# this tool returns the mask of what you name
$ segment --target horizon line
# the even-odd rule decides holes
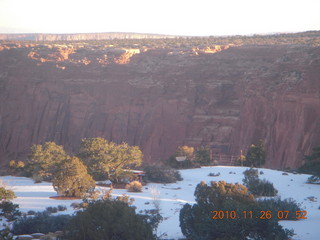
[[[253,36],[257,35],[262,36],[274,35],[283,34],[294,34],[301,33],[316,32],[320,32],[320,30],[306,30],[304,31],[286,31],[272,32],[258,33],[236,34],[211,35],[176,35],[174,34],[156,33],[132,32],[88,32],[66,33],[55,33],[33,32],[10,32],[8,33],[4,32],[0,32],[0,35],[73,35],[94,34],[131,34],[152,35],[160,36],[175,37],[222,37],[243,36]]]

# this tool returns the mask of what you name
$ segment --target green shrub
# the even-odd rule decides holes
[[[252,144],[249,148],[246,154],[245,159],[243,163],[246,166],[253,167],[257,167],[262,166],[265,162],[265,151],[264,146],[262,140],[261,139],[257,145]]]
[[[204,146],[199,146],[201,147],[196,148],[195,153],[195,161],[199,163],[200,165],[204,165],[204,166],[212,164],[211,163],[210,150],[209,148]]]
[[[153,165],[154,166],[146,166],[144,169],[146,176],[147,180],[157,183],[174,183],[174,182],[183,180],[179,172],[179,171],[169,168],[166,167]]]
[[[253,168],[248,168],[250,169],[246,169],[243,173],[245,177],[256,177],[260,176],[258,174],[258,170]]]
[[[320,177],[320,146],[312,148],[312,152],[311,155],[308,155],[304,156],[305,162],[299,169],[299,172],[307,174],[311,174]]]
[[[307,183],[314,184],[320,184],[320,176],[318,176],[312,175],[314,176],[309,177],[307,181]]]
[[[286,220],[297,220],[297,214],[296,216],[297,211],[301,211],[301,209],[300,204],[297,204],[293,199],[289,198],[290,199],[281,200],[281,198],[277,198],[275,199],[266,199],[262,201],[259,201],[259,204],[264,211],[266,211],[267,210],[272,212],[273,214],[274,212],[273,217],[277,217],[278,210],[279,211],[289,211],[288,218],[287,216]]]
[[[88,173],[85,165],[76,157],[68,157],[61,162],[59,167],[59,171],[54,174],[53,179],[53,187],[58,194],[62,194],[63,196],[72,197],[83,197],[88,194],[93,194],[95,187],[95,182],[92,178]]]
[[[248,192],[247,188],[240,184],[225,183],[223,180],[218,182],[213,182],[209,185],[203,182],[197,185],[194,195],[197,203],[192,206],[188,204],[184,205],[180,212],[180,226],[183,234],[190,240],[200,240],[223,239],[228,240],[263,239],[275,239],[280,240],[289,239],[293,232],[283,228],[278,222],[278,218],[262,219],[255,217],[260,216],[262,210],[267,211],[266,206],[256,201],[252,195]],[[215,211],[225,213],[233,211],[237,214],[233,219],[226,217],[216,218]],[[244,217],[243,212],[252,212],[252,217]]]
[[[302,173],[306,174],[310,174],[318,176],[320,176],[320,161],[316,161],[306,160],[306,162],[299,168],[299,172]]]
[[[25,172],[28,176],[30,174],[34,179],[36,183],[43,181],[51,181],[53,176],[57,170],[57,167],[67,156],[62,146],[58,145],[53,142],[46,142],[41,145],[33,145],[31,148],[31,152],[29,156],[29,160],[26,164],[24,168],[25,168]]]
[[[171,156],[171,157],[163,163],[166,165],[167,165],[172,168],[179,169],[188,169],[193,168],[200,167],[200,164],[197,162],[187,159],[185,161],[179,162],[176,160],[176,156]]]
[[[247,187],[250,192],[256,196],[276,196],[278,191],[275,189],[272,183],[264,179],[264,180],[259,179],[259,177],[258,170],[251,168],[252,169],[247,169],[244,173],[245,178],[243,180],[244,185]]]
[[[256,196],[276,196],[278,192],[274,187],[272,183],[264,179],[262,180],[258,179],[258,180],[259,181],[250,183],[249,188],[248,186],[249,191],[255,195]]]
[[[126,185],[126,188],[128,192],[142,192],[142,184],[138,181],[134,181]]]
[[[79,203],[77,202],[75,202],[70,205],[74,210],[78,210],[86,208],[88,205],[88,203],[87,202],[83,202]]]
[[[125,240],[153,240],[155,239],[153,235],[151,226],[147,223],[147,219],[143,216],[136,214],[134,208],[121,201],[109,200],[100,200],[92,202],[89,202],[88,207],[82,211],[78,211],[76,215],[67,227],[66,235],[66,239],[71,240],[77,240],[81,239],[92,240],[110,239]]]
[[[110,175],[109,180],[113,183],[127,183],[129,182],[136,177],[134,173],[132,171],[128,170],[119,170],[117,174],[115,175]]]
[[[0,201],[7,200],[11,200],[15,198],[16,197],[13,191],[5,188],[6,187],[0,187]]]
[[[108,179],[111,177],[113,182],[117,182],[121,181],[118,179],[119,175],[123,174],[123,170],[127,169],[134,166],[140,166],[142,162],[142,158],[143,156],[142,152],[138,146],[130,146],[126,143],[117,144],[113,142],[110,142],[103,138],[98,137],[96,138],[86,138],[82,139],[79,151],[78,156],[86,166],[88,170],[88,172],[96,181],[100,181]]]
[[[215,177],[220,176],[220,172],[216,173],[212,172],[213,173],[209,173],[208,176]]]
[[[62,205],[58,205],[57,209],[58,207],[58,211],[63,211],[67,210],[67,207]]]
[[[46,210],[48,213],[57,213],[58,211],[57,207],[47,207]]]
[[[0,220],[14,221],[18,217],[22,214],[21,213],[19,210],[19,206],[16,204],[14,204],[10,201],[4,201],[0,202]],[[6,219],[3,219],[4,218]]]
[[[31,210],[30,209],[27,213],[27,215],[35,215],[37,213],[35,211]]]
[[[9,163],[10,174],[17,176],[21,176],[25,175],[24,171],[25,165],[25,163],[21,161],[19,161],[11,160]]]
[[[66,225],[68,224],[72,217],[68,215],[62,215],[52,216],[47,212],[39,212],[35,214],[35,215],[31,217],[24,216],[16,220],[13,225],[12,231],[15,235],[24,234],[30,234],[38,232],[44,233],[53,232],[64,230]]]

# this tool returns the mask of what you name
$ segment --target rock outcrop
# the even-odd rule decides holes
[[[209,145],[217,154],[238,155],[241,149],[245,152],[249,145],[263,139],[267,152],[267,166],[274,168],[295,168],[301,164],[303,155],[310,153],[312,147],[320,144],[320,48],[303,46],[223,46],[206,48],[210,53],[195,51],[191,48],[178,51],[171,49],[126,50],[106,47],[100,48],[48,45],[19,46],[13,45],[2,46],[0,53],[0,154],[2,163],[15,159],[25,159],[32,144],[54,141],[64,146],[71,153],[75,153],[82,138],[100,136],[112,141],[119,142],[125,141],[132,145],[138,145],[143,149],[145,161],[158,161],[171,155],[179,145]]]

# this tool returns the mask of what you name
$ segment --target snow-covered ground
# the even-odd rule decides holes
[[[157,234],[162,236],[162,238],[177,239],[183,237],[179,225],[179,211],[185,203],[195,204],[194,195],[194,191],[197,184],[203,180],[207,182],[223,180],[230,183],[242,183],[244,167],[229,167],[217,166],[215,167],[204,167],[196,169],[180,170],[181,174],[184,180],[173,184],[159,184],[151,183],[143,187],[143,192],[139,193],[129,193],[125,190],[113,189],[113,196],[118,196],[126,194],[135,199],[134,204],[137,208],[137,212],[147,209],[154,209],[153,202],[156,191],[159,194],[161,213],[165,220],[159,225]],[[293,228],[296,234],[294,240],[315,240],[320,239],[320,185],[305,184],[309,175],[287,173],[289,175],[283,175],[284,172],[266,169],[258,169],[265,173],[259,177],[262,179],[265,178],[272,182],[278,191],[278,195],[283,199],[288,198],[294,198],[307,212],[307,219],[296,221],[281,221],[280,223],[285,227],[290,229]],[[9,187],[14,191],[17,197],[13,202],[19,204],[21,212],[26,212],[30,210],[39,211],[45,210],[46,207],[51,206],[66,205],[68,210],[60,213],[73,213],[73,208],[69,205],[74,202],[79,202],[82,200],[55,200],[48,197],[58,196],[50,183],[43,182],[35,185],[31,179],[20,177],[5,176],[0,178]],[[221,175],[217,177],[211,177],[207,175],[210,173],[219,173]],[[308,199],[308,197],[316,197],[313,199]]]

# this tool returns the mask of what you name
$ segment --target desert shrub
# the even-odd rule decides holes
[[[182,179],[181,175],[180,175],[179,171],[169,168],[166,167],[153,165],[154,166],[146,166],[144,169],[146,176],[147,180],[157,183],[173,183],[177,181],[181,181]]]
[[[288,216],[285,220],[297,220],[297,214],[296,216],[297,211],[301,211],[300,203],[299,205],[297,202],[290,198],[288,199],[281,200],[281,198],[276,198],[274,199],[265,199],[261,201],[259,201],[259,205],[261,206],[261,209],[267,210],[272,212],[273,214],[274,212],[273,217],[278,217],[275,215],[279,212],[277,211],[289,211]]]
[[[257,145],[252,144],[249,148],[246,154],[245,159],[243,163],[245,166],[256,167],[262,166],[265,162],[265,150],[263,145],[263,141],[262,143],[261,139]]]
[[[138,181],[134,181],[126,185],[126,188],[128,192],[141,192],[142,190],[142,184]]]
[[[220,176],[220,172],[216,173],[212,173],[214,172],[210,173],[209,172],[208,176],[215,177]]]
[[[95,187],[95,182],[92,178],[88,173],[85,165],[76,157],[68,157],[61,162],[59,167],[59,171],[54,174],[53,181],[53,186],[56,191],[64,196],[71,197],[83,197],[87,194],[93,194]]]
[[[259,179],[259,177],[258,170],[251,168],[252,169],[247,169],[244,173],[245,178],[243,180],[244,185],[247,187],[250,192],[256,196],[276,196],[278,191],[275,189],[272,183],[264,179],[264,180]]]
[[[309,155],[304,156],[305,162],[299,169],[299,172],[307,174],[312,174],[312,175],[320,177],[320,146],[319,146],[312,148],[312,153]]]
[[[0,239],[8,240],[12,240],[14,239],[12,234],[11,231],[10,222],[15,221],[20,215],[21,217],[21,212],[19,211],[19,207],[17,204],[13,204],[12,202],[6,200],[1,202],[0,203],[0,221],[2,224],[0,225],[2,225],[0,229]]]
[[[240,184],[235,184],[227,183],[223,181],[218,182],[212,182],[208,185],[202,181],[196,188],[195,193],[196,204],[192,206],[188,204],[184,205],[180,212],[180,226],[183,234],[190,240],[233,239],[238,239],[242,240],[249,239],[289,239],[293,232],[283,228],[278,223],[278,218],[264,219],[243,217],[243,212],[253,211],[253,216],[259,216],[261,210],[265,210],[261,204],[255,200],[253,196],[249,193],[246,187]],[[227,217],[215,218],[214,211],[230,212],[233,211],[238,215],[233,219]]]
[[[194,148],[193,147],[185,146],[180,146],[172,156],[171,156],[166,160],[164,162],[165,165],[176,169],[182,169],[191,168],[200,167],[200,163],[196,160],[194,152],[195,152]],[[178,161],[177,162],[176,157],[185,157],[185,160],[183,161]],[[202,156],[200,157],[199,155],[199,161],[203,160],[202,157],[203,154],[199,154]]]
[[[41,145],[33,145],[31,148],[31,152],[29,156],[29,160],[26,164],[25,169],[26,174],[36,178],[35,182],[47,181],[51,181],[53,176],[57,170],[57,168],[61,161],[66,158],[66,154],[62,146],[58,145],[53,142],[46,142]]]
[[[188,169],[193,168],[200,167],[200,164],[189,159],[184,160],[186,161],[179,162],[176,160],[176,156],[174,155],[170,157],[165,161],[164,160],[164,164],[172,168],[179,169]]]
[[[119,201],[123,202],[129,205],[130,206],[133,204],[134,200],[134,198],[130,198],[128,195],[124,194],[120,196],[118,196],[117,195],[116,200]],[[111,200],[110,197],[109,199]]]
[[[13,225],[12,231],[15,235],[24,234],[29,234],[37,232],[46,233],[51,232],[55,232],[60,230],[64,230],[66,225],[68,224],[72,217],[68,215],[62,215],[52,216],[47,212],[39,212],[32,216],[24,216],[16,220]]]
[[[5,201],[14,199],[15,197],[15,195],[13,191],[9,189],[7,189],[4,187],[0,187],[0,201],[6,200]]]
[[[81,239],[92,240],[110,239],[125,240],[151,240],[155,239],[153,235],[151,226],[147,222],[145,217],[136,214],[134,208],[123,202],[108,199],[106,200],[100,200],[92,202],[89,202],[88,207],[82,211],[77,212],[76,216],[71,221],[67,228],[66,234],[66,238],[70,240],[77,240]]]
[[[112,174],[110,175],[109,180],[114,183],[128,183],[133,179],[135,178],[135,174],[132,171],[128,170],[121,170],[123,169],[119,170],[117,174],[116,175]]]
[[[19,207],[18,205],[13,203],[10,201],[4,201],[0,202],[0,220],[14,221],[15,220],[21,215],[21,212],[19,211]],[[6,219],[3,219],[4,218]]]
[[[0,231],[0,239],[7,240],[14,240],[14,237],[10,230],[10,227],[7,226],[3,227]]]
[[[79,203],[77,202],[75,202],[70,205],[73,209],[77,210],[86,208],[88,205],[88,203],[87,202],[83,202]]]
[[[9,166],[10,174],[15,175],[23,175],[21,176],[25,175],[24,173],[25,163],[21,161],[18,161],[12,160],[9,162]]]
[[[195,161],[196,161],[201,165],[210,165],[211,161],[210,153],[210,149],[209,148],[204,146],[199,146],[201,147],[196,148],[195,153]]]
[[[250,169],[246,169],[243,173],[245,177],[258,177],[258,170],[253,168],[248,168]]]
[[[99,181],[109,179],[111,176],[113,182],[119,182],[119,174],[123,174],[123,170],[127,169],[133,166],[140,166],[142,162],[142,158],[143,156],[142,152],[138,146],[130,146],[126,143],[117,144],[113,142],[110,142],[105,139],[99,137],[97,138],[88,138],[82,139],[79,151],[78,156],[86,166],[88,170],[88,172],[95,180]]]
[[[312,175],[314,176],[309,177],[307,181],[307,183],[314,184],[320,184],[320,176],[318,176]]]
[[[67,207],[62,205],[58,205],[57,209],[58,207],[58,211],[63,211],[67,210]]]
[[[302,173],[306,174],[310,174],[318,176],[320,175],[320,161],[316,161],[306,160],[306,162],[299,168],[299,172]]]
[[[46,210],[48,213],[57,213],[58,212],[58,208],[56,207],[47,207]]]
[[[37,213],[35,211],[31,210],[30,209],[27,213],[27,215],[35,215]]]
[[[163,221],[163,218],[161,214],[159,209],[146,209],[144,211],[146,218],[147,221],[151,226],[154,232],[158,227],[159,223]]]
[[[273,183],[270,182],[264,179],[262,180],[258,179],[258,181],[254,182],[250,182],[248,188],[250,192],[257,196],[276,196],[278,191],[274,188]]]
[[[40,183],[44,180],[43,177],[43,176],[35,174],[34,175],[33,173],[32,178],[35,184],[36,183]]]

